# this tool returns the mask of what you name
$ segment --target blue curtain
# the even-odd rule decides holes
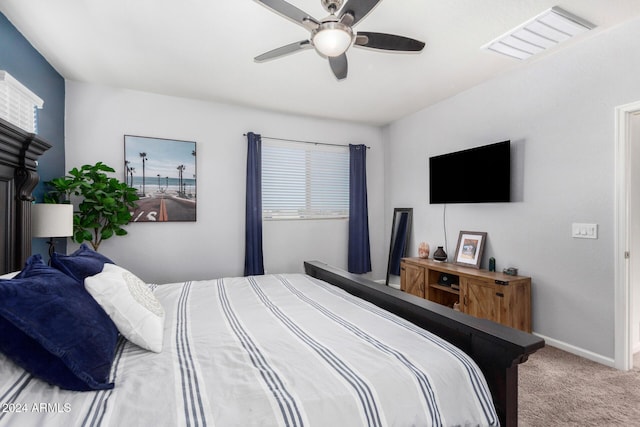
[[[405,250],[407,235],[408,212],[402,212],[400,215],[396,230],[394,243],[391,257],[390,274],[398,276],[400,275],[400,269],[401,259],[405,254]]]
[[[349,145],[350,155],[350,182],[348,256],[348,271],[352,273],[361,274],[371,271],[371,262],[368,217],[367,188],[366,181],[366,145]]]
[[[264,274],[262,234],[262,205],[261,182],[261,136],[250,131],[247,135],[248,144],[247,161],[246,196],[246,214],[245,237],[245,257],[244,276]]]

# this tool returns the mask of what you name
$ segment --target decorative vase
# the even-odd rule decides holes
[[[434,260],[443,262],[447,260],[447,255],[442,246],[438,246],[436,250],[433,255],[433,258]]]
[[[418,249],[418,256],[421,258],[425,259],[429,257],[430,250],[429,245],[425,242],[421,242]]]

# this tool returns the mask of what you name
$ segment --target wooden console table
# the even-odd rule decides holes
[[[439,262],[430,259],[412,258],[404,258],[401,262],[401,290],[437,303],[451,307],[457,302],[460,311],[476,317],[488,319],[527,332],[531,332],[531,278],[522,276],[513,276],[498,272],[493,272],[460,266],[455,264]],[[449,284],[439,284],[442,273],[448,275],[450,283],[458,281],[459,290]]]

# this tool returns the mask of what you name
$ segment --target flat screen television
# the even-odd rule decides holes
[[[508,202],[510,202],[511,176],[510,141],[501,142],[436,156],[429,157],[429,182],[430,204],[436,204]]]

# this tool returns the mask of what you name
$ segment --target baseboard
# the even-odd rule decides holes
[[[590,351],[572,345],[534,332],[533,334],[545,340],[546,345],[548,345],[584,358],[610,367],[615,368],[615,360],[612,358],[606,357]]]

